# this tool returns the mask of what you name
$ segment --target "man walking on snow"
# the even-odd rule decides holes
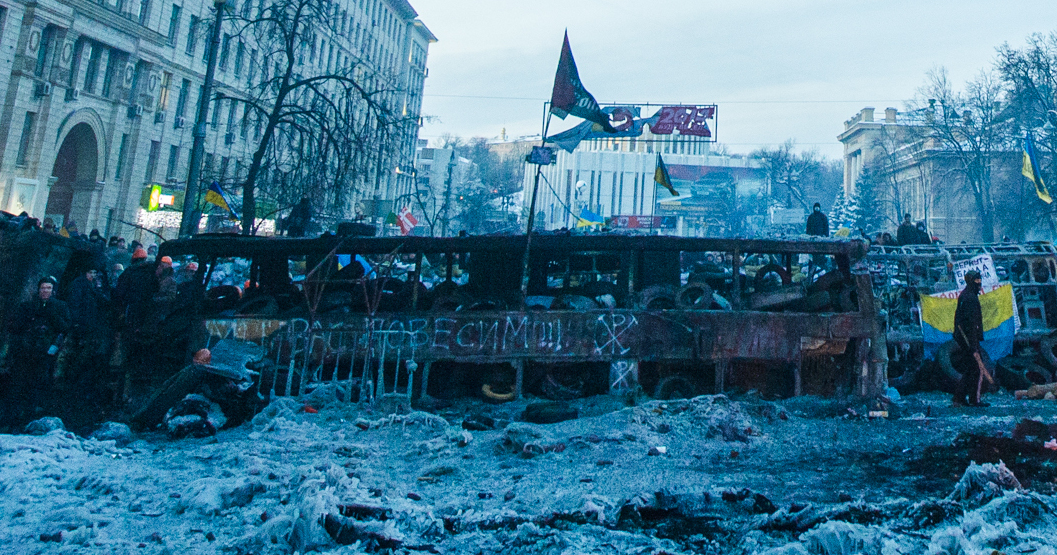
[[[956,387],[953,401],[954,405],[989,406],[980,400],[983,378],[979,356],[981,351],[980,344],[983,339],[982,311],[978,296],[981,292],[981,276],[979,272],[970,271],[965,274],[966,287],[959,296],[954,321],[954,339],[960,348],[952,354],[952,363],[962,376]]]

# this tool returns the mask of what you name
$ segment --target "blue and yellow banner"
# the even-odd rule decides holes
[[[228,216],[230,220],[237,221],[240,219],[238,215],[233,209],[224,192],[217,181],[213,181],[205,194],[205,202],[216,206],[228,212]]]
[[[604,225],[604,219],[600,216],[584,208],[583,208],[578,218],[576,228],[600,225]]]
[[[981,345],[993,361],[1012,354],[1013,342],[1017,329],[1012,285],[1007,283],[980,295],[984,334],[984,339]],[[940,345],[953,339],[955,313],[957,306],[956,292],[931,295],[920,295],[921,307],[921,322],[926,359],[933,359]]]
[[[1022,175],[1031,180],[1036,189],[1037,196],[1043,201],[1048,204],[1052,203],[1052,199],[1041,174],[1034,147],[1032,134],[1029,131],[1025,136],[1023,146],[1024,147],[1022,167]]]

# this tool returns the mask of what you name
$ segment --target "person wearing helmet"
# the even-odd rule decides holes
[[[5,410],[3,425],[20,425],[35,417],[44,416],[43,412],[49,407],[47,401],[53,390],[55,360],[70,325],[70,314],[66,303],[53,297],[58,282],[50,276],[39,280],[36,294],[30,299],[20,304],[8,324],[8,330],[12,339],[9,352],[13,386],[5,393],[10,397],[3,403]]]

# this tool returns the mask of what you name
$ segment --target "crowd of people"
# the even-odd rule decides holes
[[[105,239],[95,230],[84,237],[68,222],[63,228],[71,239],[87,241],[82,255],[67,273],[66,284],[49,275],[38,281],[36,294],[6,314],[4,342],[0,350],[0,394],[0,427],[17,427],[41,415],[61,413],[74,407],[104,412],[119,408],[138,384],[157,379],[158,356],[174,350],[161,348],[179,342],[179,331],[167,320],[194,297],[195,262],[175,268],[170,256],[157,257],[157,244],[146,245],[116,236]],[[59,233],[48,229],[46,219],[41,231]]]

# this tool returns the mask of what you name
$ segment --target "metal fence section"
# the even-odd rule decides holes
[[[207,320],[208,347],[212,348],[223,340],[249,343],[261,347],[265,353],[263,359],[249,363],[252,370],[261,373],[257,388],[260,395],[299,397],[324,384],[336,385],[343,393],[345,400],[373,404],[384,397],[411,400],[414,374],[418,367],[415,357],[417,349],[410,332],[399,330],[352,329],[342,328],[326,329],[312,325],[306,320],[232,319],[228,320]]]

